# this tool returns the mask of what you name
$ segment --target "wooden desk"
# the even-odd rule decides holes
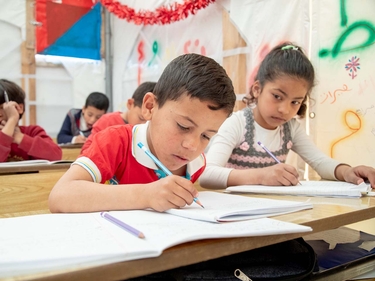
[[[0,170],[0,181],[2,181],[4,175],[16,174],[23,173],[34,173],[42,171],[67,171],[72,163],[73,162],[67,162],[69,163],[49,164],[38,164],[32,165],[28,164],[15,166],[1,167]]]
[[[124,262],[107,265],[88,268],[72,268],[68,270],[52,272],[27,276],[28,280],[36,279],[39,280],[123,280],[129,278],[166,270],[240,252],[261,247],[295,238],[301,236],[298,234],[289,234],[287,235],[281,235],[254,237],[219,239],[210,239],[191,242],[175,246],[164,251],[162,255],[156,258],[151,258]],[[267,196],[267,198],[283,199],[299,201],[310,200],[314,205],[313,210],[307,210],[275,217],[276,218],[285,221],[306,225],[313,228],[313,233],[335,228],[375,217],[375,198],[368,197],[357,199],[321,198],[314,198],[286,196]],[[258,195],[254,197],[264,197]]]
[[[0,176],[0,217],[12,217],[28,215],[49,213],[48,202],[48,197],[51,190],[57,181],[65,172],[65,170],[61,170],[59,171],[49,171],[32,174],[4,175]]]
[[[62,160],[75,160],[79,155],[81,151],[83,144],[61,144],[63,145],[58,145],[61,147],[62,151]]]

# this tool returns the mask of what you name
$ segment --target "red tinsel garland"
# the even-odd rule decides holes
[[[117,1],[111,0],[101,0],[102,5],[107,8],[108,11],[114,14],[121,19],[125,19],[129,22],[133,22],[138,25],[152,25],[157,24],[161,25],[168,24],[187,18],[189,15],[189,13],[194,14],[199,10],[206,7],[211,3],[215,2],[215,0],[186,0],[181,4],[175,2],[167,7],[163,6],[158,7],[155,11],[142,10],[137,12],[132,8],[128,7],[127,5],[123,5]]]

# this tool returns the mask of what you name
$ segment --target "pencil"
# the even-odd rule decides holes
[[[259,140],[258,143],[272,158],[278,163],[281,163],[277,157],[276,159],[276,156],[269,150],[268,149],[268,148],[263,145]],[[297,182],[301,185],[302,185],[299,181]]]
[[[10,102],[9,101],[9,99],[8,95],[6,91],[4,91],[4,98],[6,103]]]
[[[159,159],[158,159],[142,144],[144,143],[138,142],[138,146],[153,160],[156,165],[164,171],[164,173],[168,175],[169,176],[173,174],[161,163]],[[194,202],[201,206],[203,209],[204,207],[201,202],[200,202],[198,198],[194,197]]]
[[[145,238],[145,235],[140,231],[125,223],[110,215],[109,213],[105,212],[101,212],[101,216],[111,222],[123,229],[136,236],[140,238]]]
[[[266,148],[259,140],[258,143],[272,158],[278,163],[281,163],[275,155],[273,155],[273,153]]]

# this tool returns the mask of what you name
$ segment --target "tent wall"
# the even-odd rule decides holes
[[[285,40],[291,41],[301,46],[311,59],[316,69],[317,78],[307,118],[302,121],[316,144],[328,155],[352,165],[364,164],[375,166],[375,55],[375,1],[359,0],[221,0],[214,3],[183,20],[166,25],[137,25],[110,14],[111,45],[112,81],[113,111],[126,110],[126,101],[141,82],[157,80],[166,65],[176,56],[191,52],[203,54],[213,58],[224,66],[234,83],[238,97],[237,110],[244,106],[240,102],[252,83],[260,61],[273,46]],[[37,123],[46,128],[47,132],[53,136],[57,133],[66,112],[70,107],[82,107],[86,96],[92,91],[105,91],[105,61],[78,61],[70,60],[52,61],[44,58],[36,63],[36,91]],[[0,12],[0,27],[3,33],[0,43],[0,75],[21,83],[21,44],[25,39],[25,0],[10,1],[0,0],[3,7]],[[122,4],[138,9],[153,10],[161,4],[167,4],[172,1],[148,1],[120,0]],[[304,162],[297,158],[301,172],[305,167]],[[180,3],[185,1],[175,0]]]

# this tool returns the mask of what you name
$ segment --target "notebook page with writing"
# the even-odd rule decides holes
[[[87,266],[94,266],[117,262],[158,256],[167,248],[182,243],[201,239],[258,236],[269,235],[311,232],[312,228],[301,225],[266,218],[248,221],[235,222],[224,224],[211,223],[187,219],[165,213],[160,213],[152,211],[118,211],[109,213],[120,220],[138,229],[144,233],[145,239],[140,239],[101,217],[99,213],[61,214],[48,214],[0,219],[0,277],[18,276],[55,270],[70,269]]]
[[[205,208],[203,209],[198,205],[194,203],[181,209],[172,209],[167,211],[168,213],[179,216],[191,219],[215,222],[237,221],[246,220],[264,217],[268,217],[312,208],[313,206],[308,202],[300,202],[283,200],[279,200],[263,198],[254,198],[245,196],[228,194],[208,191],[199,192],[199,199]]]
[[[371,188],[368,184],[364,183],[357,185],[345,182],[337,181],[301,181],[301,185],[293,186],[272,186],[254,185],[250,185],[232,186],[227,188],[226,191],[233,192],[251,193],[266,194],[279,194],[290,195],[313,196],[338,197],[360,197],[365,194],[371,190]]]

